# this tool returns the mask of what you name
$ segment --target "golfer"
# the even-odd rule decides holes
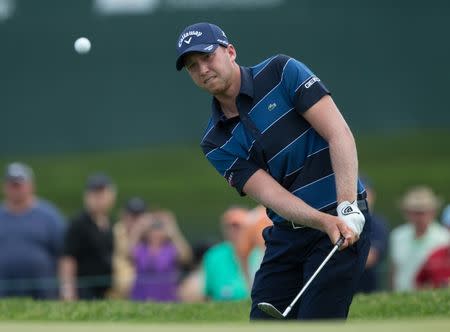
[[[197,23],[184,28],[177,41],[176,70],[185,68],[195,84],[212,95],[212,114],[201,142],[205,157],[240,195],[248,195],[265,207],[274,225],[263,230],[266,247],[264,259],[255,277],[252,292],[251,319],[268,319],[272,318],[256,307],[259,302],[269,302],[280,310],[285,309],[328,254],[341,235],[346,239],[340,251],[336,253],[310,285],[287,317],[291,319],[345,319],[358,281],[363,271],[369,248],[368,236],[370,225],[365,191],[357,176],[358,167],[356,146],[351,132],[324,84],[302,62],[285,55],[275,55],[251,67],[240,66],[236,61],[237,53],[224,32],[218,26],[208,23]]]

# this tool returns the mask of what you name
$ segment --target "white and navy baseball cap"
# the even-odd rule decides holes
[[[29,166],[23,163],[18,162],[14,162],[6,166],[5,174],[4,177],[5,181],[20,182],[29,182],[33,181],[34,176],[33,171]]]
[[[226,47],[230,44],[227,37],[221,28],[214,24],[202,22],[203,23],[197,23],[186,27],[179,36],[176,47],[177,53],[176,68],[179,72],[184,66],[184,55],[191,52],[213,53],[219,45]]]

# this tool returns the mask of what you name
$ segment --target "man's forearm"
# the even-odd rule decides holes
[[[265,171],[260,169],[249,178],[243,188],[244,192],[261,204],[271,209],[284,218],[297,224],[316,229],[327,233],[332,243],[336,243],[341,236],[345,237],[345,243],[341,246],[341,250],[352,244],[357,240],[356,235],[343,220],[335,216],[321,212],[307,204],[302,200],[291,193],[283,187]]]
[[[352,134],[349,128],[345,127],[341,131],[336,133],[329,141],[330,156],[333,170],[335,174],[336,183],[337,199],[338,203],[345,201],[353,202],[356,198],[357,189],[358,165],[356,145]]]
[[[338,204],[344,201],[352,202],[356,199],[358,166],[356,146],[353,136],[345,120],[330,96],[325,96],[304,113],[304,117],[319,134],[323,138],[328,142],[332,167],[335,174],[336,183],[337,199]]]
[[[288,191],[272,178],[269,174],[262,170],[258,170],[247,182],[244,187],[244,192],[258,202],[274,211],[278,214],[286,219],[294,222],[298,224],[306,226],[324,231],[324,221],[330,216],[317,210],[305,203],[305,202]]]

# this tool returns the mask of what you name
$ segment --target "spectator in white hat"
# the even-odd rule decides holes
[[[415,279],[420,268],[433,250],[449,243],[449,232],[435,220],[441,201],[429,187],[425,186],[418,186],[411,189],[406,193],[401,202],[401,208],[407,223],[397,227],[392,232],[390,238],[390,254],[392,265],[392,285],[394,290],[399,291],[408,291],[416,288]]]

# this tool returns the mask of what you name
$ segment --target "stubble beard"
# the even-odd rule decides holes
[[[222,77],[218,76],[217,76],[213,79],[216,81],[213,86],[209,87],[210,88],[206,87],[205,88],[210,94],[215,96],[220,95],[226,95],[231,85],[230,80],[227,81],[227,80]]]

